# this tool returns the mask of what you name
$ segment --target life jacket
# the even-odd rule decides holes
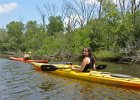
[[[93,58],[91,56],[90,59],[90,63],[88,65],[87,63],[83,71],[81,72],[90,72],[91,69],[93,69],[93,65],[95,62]]]

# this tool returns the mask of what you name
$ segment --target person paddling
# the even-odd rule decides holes
[[[25,53],[23,58],[25,59],[23,60],[30,60],[31,58],[31,52],[27,52],[29,53]]]
[[[92,68],[92,70],[96,70],[95,61],[96,60],[92,57],[92,53],[90,52],[92,52],[91,48],[87,47],[89,48],[84,48],[82,51],[82,56],[83,62],[82,60],[81,67],[80,68],[76,68],[72,65],[69,67],[73,70],[83,72],[89,72]]]

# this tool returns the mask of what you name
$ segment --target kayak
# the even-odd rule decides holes
[[[48,60],[24,60],[24,58],[20,58],[10,57],[11,60],[19,61],[28,62],[33,62],[44,63],[48,63]]]
[[[70,65],[64,64],[49,64],[41,63],[31,62],[31,63],[33,66],[35,70],[40,70],[59,75],[67,77],[79,79],[87,81],[91,81],[101,83],[110,84],[123,86],[135,88],[140,88],[140,78],[133,77],[128,75],[120,74],[115,74],[108,72],[93,71],[87,72],[80,72],[74,71],[69,68]],[[46,70],[50,69],[49,68],[55,69],[54,70],[46,71]],[[75,67],[79,67],[81,66],[75,65]]]
[[[48,63],[48,60],[24,60],[24,58],[20,58],[10,57],[11,60],[19,61],[28,62],[33,62],[44,63]]]

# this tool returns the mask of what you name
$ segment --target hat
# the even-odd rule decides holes
[[[30,53],[32,52],[27,52]]]

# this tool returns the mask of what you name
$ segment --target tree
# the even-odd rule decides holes
[[[55,16],[51,16],[49,19],[49,24],[47,26],[48,33],[51,35],[54,35],[54,33],[59,32],[63,32],[64,30],[64,28],[63,21],[62,21],[60,16],[56,16],[55,18]]]
[[[43,28],[44,33],[46,28],[46,26],[45,28],[46,24],[45,19],[46,15],[41,8],[37,7],[37,9],[39,12],[40,13],[43,25],[42,24]]]
[[[6,51],[7,51],[8,47],[9,49],[8,45],[7,40],[8,42],[8,35],[5,29],[0,28],[0,50],[1,52]]]
[[[13,36],[17,38],[22,36],[23,34],[24,28],[24,24],[21,22],[12,21],[11,23],[10,21],[10,23],[6,25],[8,35]]]
[[[98,0],[99,4],[100,2],[98,14],[99,16],[99,20],[101,17],[102,9],[103,1],[105,0]]]
[[[22,22],[19,22],[13,21],[8,24],[6,26],[9,39],[8,42],[9,40],[10,48],[11,46],[12,50],[17,50],[15,51],[20,50],[22,49],[20,48],[23,48],[22,44],[24,40],[23,39],[24,25]]]
[[[42,26],[36,23],[38,22],[34,21],[30,20],[30,22],[29,20],[25,26],[25,38],[24,45],[26,49],[26,50],[30,51],[28,50],[34,50],[35,51],[39,49],[39,47],[40,49],[43,44],[43,39],[45,38],[44,34],[48,35],[46,33],[46,32],[43,31],[44,27],[43,29]]]
[[[8,34],[7,34],[5,29],[0,28],[0,39],[1,41],[5,40],[6,37],[8,37]]]
[[[69,21],[70,21],[72,22],[67,24],[72,26],[71,27],[74,25],[75,26],[74,28],[76,27],[76,23],[80,28],[83,28],[86,23],[92,18],[95,16],[95,10],[96,4],[92,2],[90,4],[85,1],[87,0],[79,0],[81,1],[77,0],[72,0],[72,2],[70,1],[71,2],[66,2],[65,5],[66,11],[64,12],[68,12],[66,14],[66,19],[67,17]],[[70,27],[69,25],[68,28]]]
[[[29,21],[28,21],[25,27],[25,31],[26,29],[25,34],[28,35],[32,35],[30,36],[34,35],[40,31],[40,30],[37,24],[37,21],[33,21],[31,20]]]

